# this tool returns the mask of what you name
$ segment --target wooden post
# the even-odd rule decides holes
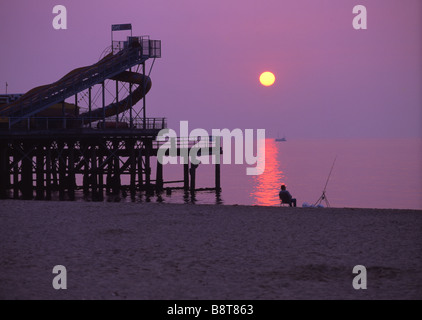
[[[23,199],[28,200],[32,200],[33,198],[33,189],[32,166],[32,155],[30,154],[30,150],[31,146],[27,143],[24,143],[24,152],[25,156],[22,160],[22,167],[21,178],[22,190],[21,188]]]
[[[66,158],[64,154],[64,142],[58,142],[58,162],[59,170],[58,168],[59,174],[59,185],[58,183],[59,191],[59,200],[64,200],[65,195],[66,181]]]
[[[186,163],[183,165],[184,169],[184,189],[185,191],[189,190],[189,163]]]
[[[41,144],[37,146],[36,151],[36,200],[43,200],[44,198],[44,149],[42,145]]]
[[[112,193],[112,189],[114,192],[113,179],[113,174],[112,176],[113,170],[113,158],[112,158],[107,161],[106,180],[106,194],[109,195]]]
[[[90,171],[89,167],[90,159],[89,146],[81,143],[80,147],[83,153],[84,168],[83,179],[83,192],[86,197],[89,194],[90,178]]]
[[[144,183],[143,174],[144,166],[142,162],[142,158],[143,154],[142,149],[143,149],[143,145],[142,143],[140,149],[139,147],[138,158],[138,167],[137,171],[138,175],[138,184],[139,190],[142,190],[144,187]]]
[[[119,141],[113,141],[114,157],[114,161],[113,170],[114,168],[113,180],[112,193],[116,195],[120,193],[121,186],[120,167],[120,158],[118,153],[119,145]]]
[[[17,154],[17,150],[14,150],[13,155],[13,161],[15,164],[13,168],[13,198],[18,200],[19,196],[19,155]]]
[[[190,173],[191,178],[190,185],[190,190],[191,192],[195,192],[196,186],[196,170],[198,166],[199,165],[193,164],[191,164]]]
[[[58,188],[57,169],[58,154],[58,150],[57,148],[54,150],[54,154],[52,158],[52,174],[53,190],[55,190],[55,192]]]
[[[7,143],[2,143],[0,146],[0,199],[4,199],[7,198],[7,193],[6,189],[7,189],[10,182],[9,169],[8,171],[9,160],[8,151],[8,147]]]
[[[99,201],[103,201],[104,199],[104,176],[103,178],[104,172],[104,168],[102,165],[103,158],[102,155],[99,155],[98,158],[98,199]]]
[[[130,155],[130,189],[131,197],[134,198],[136,193],[136,154],[134,146],[134,142],[135,141],[131,140],[127,143],[127,146],[129,146],[129,150],[131,150]]]
[[[145,139],[145,183],[147,192],[151,192],[151,172],[150,161],[150,157],[152,153],[152,141],[151,139],[147,139],[146,141]]]
[[[68,145],[68,149],[69,153],[68,158],[68,191],[70,200],[75,200],[75,186],[76,184],[75,171],[74,147],[75,148],[74,142],[69,142]]]
[[[48,142],[45,147],[46,147],[46,174],[45,178],[46,184],[46,200],[51,200],[51,168],[52,164],[51,159],[51,142]]]
[[[217,192],[220,192],[221,190],[221,186],[220,173],[221,175],[220,168],[220,164],[215,164],[215,187]]]
[[[157,192],[161,192],[163,189],[163,166],[157,158],[156,171],[156,188]]]
[[[97,165],[96,148],[95,144],[91,144],[91,173],[90,178],[91,182],[92,196],[93,201],[98,201],[98,191],[97,172]]]

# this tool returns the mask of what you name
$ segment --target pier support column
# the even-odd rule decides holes
[[[44,154],[45,154],[43,145],[41,144],[37,146],[36,151],[36,170],[35,168],[36,174],[36,200],[43,200],[44,198]]]
[[[187,191],[189,190],[189,163],[187,162],[183,165],[184,169],[184,190]]]
[[[138,167],[137,171],[138,175],[138,184],[139,190],[143,190],[144,188],[144,184],[143,173],[144,175],[143,169],[144,171],[143,167],[144,167],[142,159],[143,151],[142,152],[143,147],[142,147],[143,145],[141,144],[138,151]]]
[[[62,142],[58,142],[58,159],[57,157],[58,163],[59,179],[58,183],[59,193],[59,200],[64,200],[65,196],[66,180],[66,158],[64,154],[64,143]]]
[[[191,192],[195,192],[196,186],[196,170],[198,166],[197,164],[191,164],[190,173],[191,180],[190,183],[190,190]]]
[[[75,200],[75,188],[76,184],[75,169],[75,146],[74,142],[69,142],[68,145],[68,191],[69,197],[71,201]]]
[[[98,158],[98,199],[99,201],[103,201],[104,199],[104,168],[102,165],[103,159],[102,155],[99,155]]]
[[[82,153],[84,166],[83,181],[83,193],[85,196],[89,195],[89,184],[90,186],[89,177],[90,170],[89,167],[90,159],[89,146],[81,143],[80,146]]]
[[[157,192],[161,192],[163,189],[163,165],[158,161],[158,157],[157,159],[156,172],[156,190]]]
[[[106,181],[106,195],[108,195],[112,194],[113,186],[113,178],[112,173],[113,167],[112,169],[111,161],[109,161],[107,166]]]
[[[92,200],[94,201],[98,201],[98,189],[97,170],[97,163],[96,150],[96,146],[93,144],[91,147],[91,167],[90,174],[91,172],[89,179],[91,183],[92,195]]]
[[[46,196],[45,200],[51,200],[51,186],[52,180],[51,182],[52,177],[51,173],[52,171],[51,150],[51,142],[50,142],[45,145],[46,158],[45,163],[46,161],[45,168],[45,173],[46,171],[45,180]]]
[[[19,184],[20,186],[19,177],[19,155],[16,149],[16,145],[14,146],[13,155],[13,164],[14,162],[13,171],[13,197],[14,199],[18,199],[19,197]]]
[[[152,141],[151,139],[147,139],[146,141],[145,139],[145,184],[147,192],[148,193],[150,194],[152,192],[153,194],[153,191],[151,187],[151,173],[150,158],[152,154]]]
[[[135,144],[133,140],[131,140],[126,142],[126,147],[129,148],[130,152],[130,189],[131,197],[134,198],[136,194],[136,155]],[[142,168],[138,168],[139,171]]]
[[[58,152],[57,141],[56,144],[56,148],[53,150],[51,151],[53,152],[52,157],[52,174],[53,190],[57,191],[58,189],[58,176],[57,178],[58,164],[59,159],[58,156]]]
[[[28,143],[24,143],[24,148],[23,148],[25,156],[23,157],[22,162],[21,183],[21,187],[22,195],[24,200],[32,200],[33,198],[33,191],[32,162],[31,145]]]
[[[220,164],[215,164],[215,186],[216,192],[220,192],[221,190],[221,183],[220,176],[221,178]]]
[[[3,143],[1,144],[0,145],[0,199],[4,199],[7,198],[7,193],[6,188],[7,190],[9,183],[10,185],[10,179],[8,167],[9,166],[8,145],[7,143]]]
[[[113,176],[112,192],[115,196],[116,195],[120,193],[121,186],[120,169],[120,158],[118,153],[119,147],[119,142],[114,140],[113,144],[114,154],[114,159],[113,157],[114,162],[113,167],[114,171]]]
[[[187,192],[189,191],[189,178],[190,174],[189,165],[189,158],[188,154],[187,154],[183,156],[183,160],[184,176],[184,191]],[[181,150],[180,152],[182,152]]]
[[[105,182],[106,195],[108,195],[112,194],[113,186],[113,162],[114,156],[112,157],[107,157],[107,155],[105,155],[106,161],[105,159],[106,163],[104,165],[104,168],[106,176],[106,184]],[[105,166],[107,166],[107,170],[105,167]],[[107,151],[109,150],[107,149],[106,149]]]

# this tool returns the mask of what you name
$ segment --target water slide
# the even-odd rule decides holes
[[[56,82],[31,89],[17,100],[6,105],[0,106],[0,119],[7,120],[12,123],[17,123],[23,119],[30,116],[49,117],[58,117],[63,116],[62,101],[96,84],[99,84],[108,79],[121,81],[139,85],[130,95],[120,101],[108,105],[103,108],[96,109],[85,113],[79,114],[79,109],[76,105],[67,103],[65,105],[65,116],[85,118],[84,123],[95,121],[104,116],[109,117],[123,112],[128,109],[142,99],[151,88],[151,80],[149,77],[139,73],[127,71],[130,68],[143,62],[156,54],[153,47],[157,41],[149,39],[147,43],[141,39],[137,41],[133,41],[124,49],[115,54],[111,53],[107,55],[95,64],[88,66],[75,69],[70,72]],[[134,36],[132,40],[139,39]]]
[[[113,80],[117,80],[122,82],[126,82],[139,85],[132,93],[122,100],[118,102],[107,105],[104,109],[105,117],[110,117],[121,113],[125,111],[142,99],[151,88],[152,84],[150,77],[143,75],[139,73],[127,71],[124,71],[119,74],[109,79]],[[103,108],[97,108],[99,109],[92,110],[91,113],[87,112],[80,114],[79,117],[88,119],[84,123],[95,121],[96,118],[103,118]]]

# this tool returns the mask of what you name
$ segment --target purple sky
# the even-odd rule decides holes
[[[132,23],[134,35],[150,35],[152,39],[162,39],[162,58],[156,61],[151,76],[154,85],[147,97],[148,116],[168,117],[170,127],[178,128],[179,120],[189,120],[191,128],[266,128],[268,136],[285,135],[289,138],[362,137],[422,137],[422,1],[418,0],[265,0],[261,1],[243,0],[157,0],[151,1],[127,0],[113,1],[71,0],[50,1],[17,0],[0,2],[0,92],[4,93],[6,80],[9,84],[9,93],[23,93],[36,86],[53,82],[74,68],[96,63],[104,48],[110,44],[110,25],[117,23]],[[364,4],[368,11],[368,29],[356,31],[352,28],[353,6]],[[66,5],[68,13],[68,30],[54,30],[52,8],[58,4]],[[268,69],[276,75],[276,83],[271,87],[262,87],[258,80],[260,73]]]

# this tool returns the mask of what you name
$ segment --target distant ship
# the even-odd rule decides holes
[[[276,142],[280,142],[287,141],[285,137],[281,138],[276,138],[275,140]]]

